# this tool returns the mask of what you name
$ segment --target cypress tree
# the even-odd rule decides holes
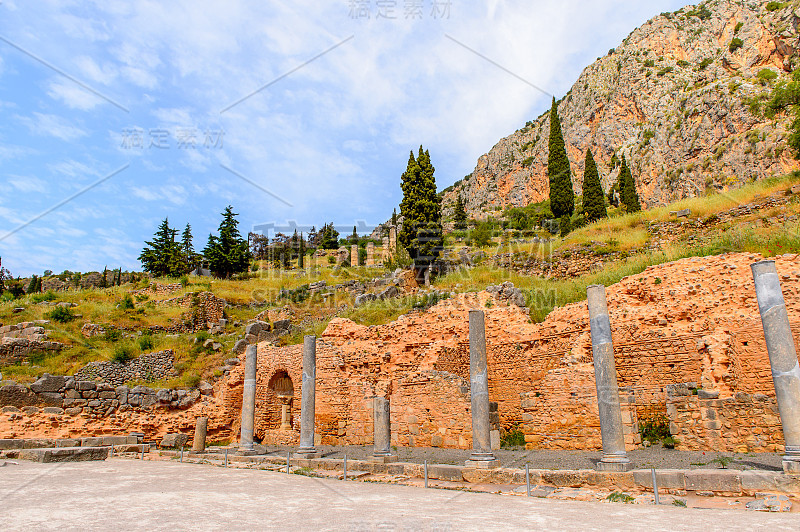
[[[354,244],[358,242],[359,237],[357,232],[357,228],[355,225],[353,228],[353,232],[350,238],[351,242]]]
[[[298,264],[298,268],[303,269],[304,267],[304,259],[305,249],[302,231],[300,235],[299,245]]]
[[[403,199],[400,206],[404,224],[397,240],[407,251],[414,262],[418,275],[426,271],[441,252],[443,245],[441,220],[440,199],[437,193],[434,174],[435,170],[431,162],[429,152],[420,147],[417,159],[411,151],[406,171],[401,176],[401,188],[403,192]]]
[[[618,180],[621,201],[625,206],[628,213],[641,211],[641,207],[633,178],[624,156],[622,157],[622,166]]]
[[[587,149],[586,155],[583,188],[583,207],[585,215],[587,221],[590,222],[607,217],[605,204],[605,200],[596,164],[590,149]]]
[[[566,151],[555,99],[553,98],[550,114],[550,130],[549,141],[548,174],[550,190],[549,194],[551,210],[556,219],[567,215],[572,215],[574,211],[574,193],[572,185],[570,165]]]
[[[466,229],[467,225],[467,215],[461,193],[457,197],[456,203],[454,209],[454,228],[461,230]]]
[[[391,225],[397,226],[397,216],[396,207],[393,211],[393,213],[391,219]]]

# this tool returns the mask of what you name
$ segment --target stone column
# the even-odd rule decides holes
[[[208,417],[198,417],[196,420],[196,427],[193,440],[192,451],[195,452],[204,452],[206,443],[207,425]]]
[[[351,245],[350,256],[350,260],[351,266],[356,267],[359,265],[359,258],[358,245]]]
[[[395,460],[391,453],[390,401],[383,397],[375,397],[373,403],[374,447],[373,454],[369,460],[375,462],[380,462],[387,463]]]
[[[291,424],[290,405],[291,399],[287,398],[279,397],[281,401],[281,421],[280,430],[291,430]]]
[[[389,252],[391,257],[395,256],[397,248],[397,227],[393,224],[389,229]]]
[[[365,264],[368,268],[374,266],[374,242],[368,242],[366,246],[366,260]]]
[[[604,285],[592,285],[587,288],[587,300],[589,312],[592,347],[603,452],[603,457],[597,465],[597,470],[612,471],[626,471],[630,463],[625,450],[624,436],[611,332],[611,328],[606,299],[605,289]]]
[[[385,265],[391,258],[389,250],[389,237],[382,237],[382,244],[381,255],[382,261]]]
[[[467,467],[491,468],[500,465],[491,450],[490,426],[490,407],[489,402],[487,353],[486,349],[484,312],[480,310],[469,310],[469,319],[470,384],[473,449],[470,459],[465,462]]]
[[[767,347],[785,444],[785,454],[783,458],[783,468],[786,473],[800,474],[800,369],[793,337],[790,327],[786,307],[774,261],[755,262],[751,267],[762,324]]]
[[[241,432],[239,451],[240,454],[254,454],[253,436],[254,430],[255,406],[257,364],[257,349],[256,345],[249,345],[246,350],[246,356],[244,374],[243,396],[242,409]]]
[[[300,444],[296,452],[297,457],[308,458],[315,458],[322,455],[315,448],[315,392],[316,370],[316,336],[304,336],[303,357],[303,366],[301,395]]]
[[[337,256],[337,265],[341,265],[344,261],[347,255],[347,249],[343,246],[338,249]]]

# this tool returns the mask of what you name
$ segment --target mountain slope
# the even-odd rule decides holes
[[[574,188],[580,195],[586,147],[591,147],[606,191],[616,180],[618,169],[612,161],[627,156],[644,208],[704,193],[708,188],[722,189],[798,167],[786,146],[788,117],[780,114],[772,121],[751,112],[749,100],[790,76],[789,71],[800,65],[798,29],[800,22],[800,1],[778,3],[713,0],[697,6],[688,6],[676,12],[659,15],[632,32],[619,47],[586,68],[558,106],[572,171]],[[462,192],[468,213],[476,218],[509,206],[522,206],[548,198],[547,168],[549,121],[546,113],[498,143],[486,154],[480,157],[473,172],[444,193],[443,214],[451,216],[457,194]]]

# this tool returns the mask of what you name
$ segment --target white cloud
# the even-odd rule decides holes
[[[17,116],[16,118],[28,128],[32,133],[42,136],[51,136],[66,141],[71,141],[86,136],[88,132],[70,123],[67,119],[55,115],[33,112],[31,117],[27,117]]]
[[[17,190],[24,193],[31,192],[44,192],[47,190],[47,186],[46,182],[38,178],[29,176],[12,176],[8,179],[7,184]]]
[[[85,111],[92,109],[104,102],[104,100],[69,80],[61,78],[57,78],[49,83],[48,95],[57,100],[60,100],[70,108]]]

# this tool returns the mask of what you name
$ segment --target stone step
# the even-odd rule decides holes
[[[0,451],[0,457],[5,458],[28,460],[43,463],[89,461],[104,460],[110,456],[112,450],[111,446],[75,446],[73,447],[62,447],[15,449]],[[113,454],[133,453],[138,454],[150,451],[150,446],[146,444],[124,444],[113,446]]]

